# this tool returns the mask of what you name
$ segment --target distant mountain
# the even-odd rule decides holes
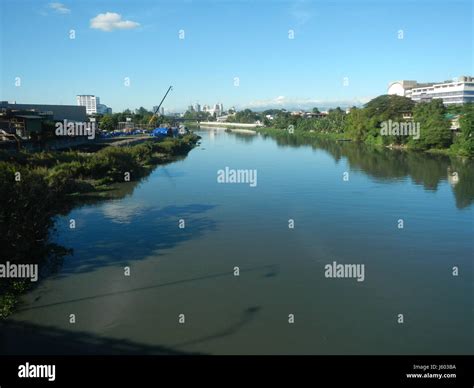
[[[321,111],[327,110],[335,107],[348,108],[353,106],[360,107],[372,99],[372,97],[365,97],[349,100],[341,100],[337,101],[309,99],[301,99],[287,98],[283,96],[280,96],[274,99],[252,101],[247,104],[237,106],[237,110],[246,109],[250,109],[254,111],[263,111],[269,109],[285,109],[289,111],[293,111],[304,110],[308,111],[316,107]]]

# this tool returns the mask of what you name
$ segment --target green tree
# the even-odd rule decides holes
[[[394,120],[401,121],[403,113],[412,112],[415,105],[415,102],[409,98],[396,95],[381,95],[368,102],[365,106],[369,117],[377,117],[379,121]]]
[[[105,131],[112,131],[116,128],[117,124],[117,122],[112,115],[104,115],[101,119],[99,123],[99,126],[100,130]]]
[[[343,110],[339,107],[335,108],[337,109],[330,109],[326,118],[327,122],[327,130],[331,131],[332,132],[342,132],[345,124],[346,116],[347,116],[344,110]]]
[[[138,115],[144,116],[150,113],[148,110],[143,107],[138,108],[140,109],[136,109],[135,113]]]
[[[210,117],[210,113],[201,111],[202,112],[198,112],[194,110],[189,110],[185,112],[184,117],[185,120],[194,121],[209,121]]]
[[[243,110],[235,113],[229,120],[230,121],[242,123],[254,123],[258,120],[262,120],[262,119],[261,115],[249,109],[245,109]]]
[[[460,126],[460,133],[456,136],[455,140],[454,149],[459,152],[462,156],[474,157],[474,103],[468,103],[464,104],[460,110],[460,116],[459,120]]]
[[[414,148],[421,149],[439,148],[438,149],[449,147],[452,142],[452,133],[449,120],[445,116],[446,110],[441,99],[435,99],[430,102],[420,103],[416,105],[413,111],[413,115],[414,123],[420,126],[420,139],[411,139],[410,143]]]
[[[380,132],[382,125],[390,120],[400,123],[406,121],[403,117],[404,114],[412,112],[415,105],[414,101],[406,97],[395,95],[382,95],[373,99],[366,104],[364,109],[366,110],[367,116],[370,121],[367,126],[369,129],[366,135],[365,142],[372,144],[376,144],[380,145],[385,144],[402,144],[408,141],[408,138],[402,134],[398,135],[389,135],[381,136]]]
[[[345,123],[345,131],[349,137],[357,141],[361,141],[365,140],[369,132],[369,117],[368,113],[366,109],[362,108],[363,109],[352,109],[349,114]]]
[[[282,129],[286,129],[291,125],[295,126],[296,128],[297,121],[297,117],[295,116],[291,116],[291,114],[283,110],[279,112],[274,116],[273,124],[272,125],[276,128]]]

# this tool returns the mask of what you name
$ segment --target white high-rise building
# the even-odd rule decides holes
[[[100,102],[100,98],[93,95],[77,95],[76,98],[78,107],[79,106],[85,106],[86,108],[86,112],[88,115],[97,114],[98,112],[98,106],[100,111],[100,109],[99,105],[101,105]]]
[[[223,104],[221,103],[217,103],[212,106],[204,105],[202,109],[203,112],[208,112],[211,116],[215,114],[217,118],[223,114]]]
[[[388,94],[394,94],[410,98],[416,102],[423,102],[430,101],[433,99],[441,99],[445,105],[456,104],[462,104],[470,102],[474,102],[474,78],[469,76],[461,76],[454,80],[437,83],[418,83],[415,81],[398,81],[390,83],[388,90]]]

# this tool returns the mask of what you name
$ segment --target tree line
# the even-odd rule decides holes
[[[394,95],[382,95],[373,99],[362,107],[353,107],[347,112],[340,108],[330,109],[326,115],[320,115],[317,107],[312,110],[313,115],[294,115],[285,110],[268,110],[258,113],[247,109],[237,113],[229,120],[243,123],[253,122],[260,120],[265,126],[280,129],[292,128],[296,131],[326,134],[340,134],[342,138],[364,142],[368,144],[400,146],[418,150],[440,149],[444,150],[449,149],[460,156],[474,157],[474,103],[446,107],[440,99],[434,99],[429,102],[416,103],[412,100],[406,97]],[[459,117],[459,129],[455,131],[451,130],[452,120]],[[397,129],[384,133],[383,128],[391,125]],[[267,115],[273,116],[273,120],[268,120]],[[410,128],[410,134],[402,129]]]
[[[110,114],[101,115],[97,115],[96,118],[98,122],[100,130],[107,131],[111,131],[115,130],[118,126],[118,122],[126,122],[129,117],[134,124],[147,125],[151,122],[151,126],[157,126],[164,123],[172,121],[172,118],[166,116],[160,115],[155,115],[150,111],[143,107],[141,107],[133,111],[129,109],[126,109],[122,112]]]
[[[352,107],[348,113],[339,107],[330,110],[323,116],[316,107],[309,114],[294,115],[283,109],[270,109],[260,112],[245,109],[237,112],[229,111],[228,122],[249,123],[261,122],[264,126],[279,129],[292,128],[297,131],[325,134],[339,134],[341,137],[374,145],[388,145],[405,147],[418,150],[447,149],[462,156],[474,157],[474,109],[472,103],[446,107],[439,98],[428,102],[416,103],[407,97],[392,95],[382,95],[373,99],[362,107]],[[99,129],[109,131],[115,129],[119,122],[124,122],[128,116],[135,124],[148,124],[153,117],[152,124],[157,125],[171,121],[165,116],[153,116],[152,112],[141,107],[133,112],[127,109],[123,112],[99,117]],[[192,121],[215,121],[216,117],[207,112],[187,111],[183,118]],[[384,133],[382,129],[393,124],[404,128],[408,127],[420,132],[407,134],[396,130]],[[459,116],[459,129],[455,131],[451,130],[452,119]]]

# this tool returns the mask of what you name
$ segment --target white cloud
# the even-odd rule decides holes
[[[105,217],[116,223],[124,223],[126,224],[131,223],[134,218],[140,216],[145,212],[146,208],[143,204],[137,203],[129,203],[122,201],[113,201],[103,205],[101,209]]]
[[[297,26],[301,26],[305,24],[311,19],[312,15],[310,12],[303,10],[299,9],[291,10],[291,14]]]
[[[307,23],[313,16],[313,12],[310,10],[311,6],[311,2],[303,0],[298,0],[291,3],[290,14],[291,17],[296,26],[300,27]]]
[[[90,28],[103,30],[109,32],[118,29],[133,29],[139,26],[139,23],[127,20],[122,20],[122,16],[119,14],[111,12],[107,12],[105,13],[99,14],[90,20]]]
[[[330,108],[339,106],[342,107],[358,106],[364,104],[372,99],[372,97],[362,97],[344,100],[327,100],[307,98],[290,98],[283,96],[279,96],[275,98],[260,100],[255,100],[243,105],[242,108],[257,109],[257,110],[272,109],[272,108],[279,109],[285,108],[288,109],[310,109],[314,107],[323,108]]]
[[[70,9],[66,8],[67,7],[63,4],[58,2],[52,2],[54,3],[49,3],[49,8],[53,9],[56,13],[64,14],[68,14],[72,11]]]

